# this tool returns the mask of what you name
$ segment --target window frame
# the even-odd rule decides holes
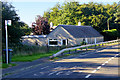
[[[58,46],[59,42],[58,44],[59,41],[56,39],[48,39],[48,46],[54,46]],[[57,45],[51,45],[50,42],[51,41],[57,41]]]

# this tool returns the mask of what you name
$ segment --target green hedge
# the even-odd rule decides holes
[[[119,36],[119,31],[118,33],[117,29],[112,29],[110,30],[104,30],[103,29],[102,34],[104,37],[105,42],[106,41],[113,40],[117,39]]]

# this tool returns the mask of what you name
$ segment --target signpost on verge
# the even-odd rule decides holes
[[[6,36],[6,59],[8,65],[8,35],[7,30],[7,26],[11,26],[11,20],[5,20],[5,24]]]

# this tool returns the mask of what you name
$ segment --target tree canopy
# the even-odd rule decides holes
[[[7,2],[2,2],[2,42],[4,46],[5,40],[5,20],[12,20],[12,26],[8,26],[8,38],[9,44],[13,44],[11,43],[16,44],[20,43],[20,40],[21,36],[22,36],[29,32],[30,31],[25,30],[25,28],[23,27],[28,26],[28,25],[23,22],[20,21],[20,18],[16,12],[15,7],[11,4]]]
[[[120,24],[120,0],[117,7],[117,12],[114,14],[116,18],[115,21],[116,23]]]
[[[109,21],[110,29],[114,29],[119,28],[118,26],[120,26],[120,25],[116,24],[115,23],[114,21],[116,17],[114,15],[118,9],[119,12],[119,10],[117,4],[118,3],[113,3],[112,5],[108,4],[106,5],[99,3],[95,3],[91,2],[87,4],[83,3],[85,4],[79,4],[79,2],[64,2],[63,6],[58,3],[52,8],[48,11],[44,12],[44,15],[43,16],[48,18],[49,23],[52,22],[53,22],[54,26],[56,26],[60,24],[69,25],[78,25],[79,19],[81,23],[84,27],[84,25],[88,25],[93,27],[101,33],[102,33],[104,29],[105,30],[109,29],[107,27],[107,21]],[[117,15],[119,13],[118,11]]]

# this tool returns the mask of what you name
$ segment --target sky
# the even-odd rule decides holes
[[[44,12],[44,11],[48,11],[48,10],[56,5],[57,2],[58,4],[58,2],[62,5],[64,1],[73,1],[71,0],[3,0],[9,2],[14,6],[17,13],[20,18],[20,21],[22,21],[29,25],[30,28],[33,21],[34,23],[36,15],[40,15],[43,16]],[[109,3],[107,4],[112,4],[114,2],[118,3],[120,0],[73,0],[75,1],[79,1],[80,3],[81,4],[90,2],[94,2],[106,4]]]

